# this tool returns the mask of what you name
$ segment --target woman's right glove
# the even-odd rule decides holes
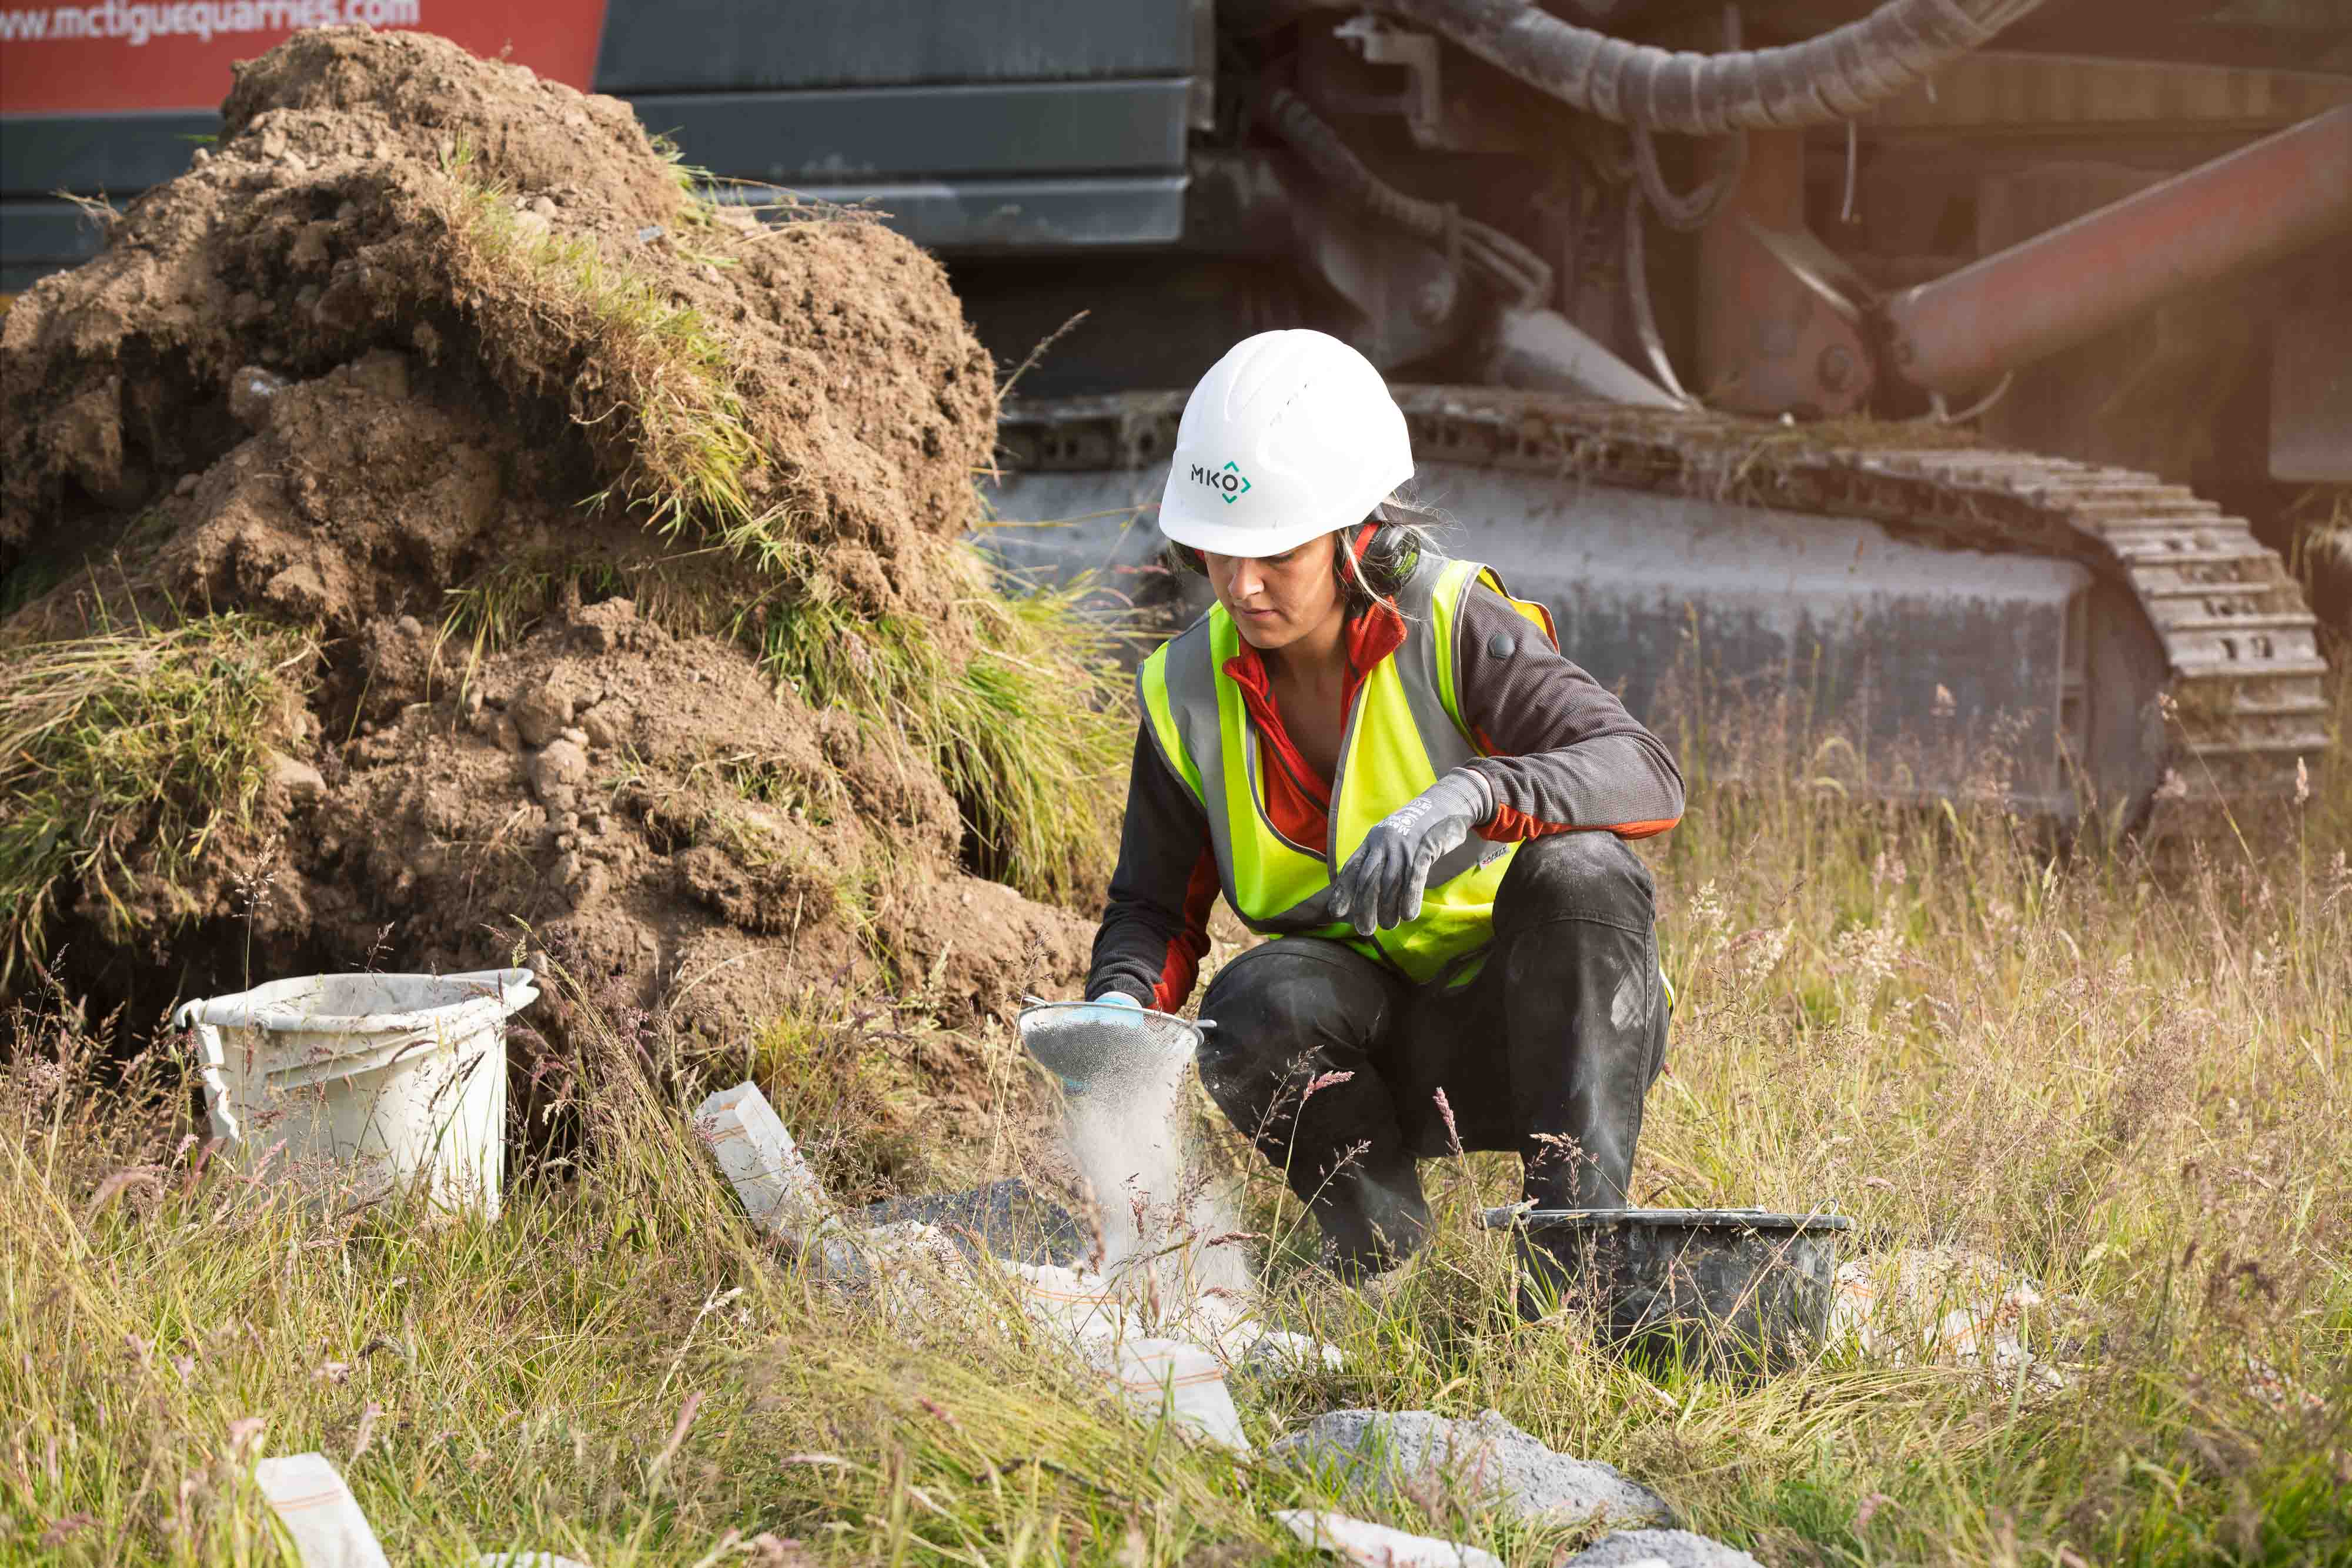
[[[1330,905],[1334,916],[1347,919],[1362,936],[1406,924],[1421,914],[1427,878],[1435,862],[1466,839],[1473,829],[1494,816],[1494,800],[1487,782],[1475,772],[1455,768],[1373,827],[1334,880]]]

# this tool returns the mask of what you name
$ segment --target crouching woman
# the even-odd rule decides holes
[[[1645,1092],[1662,1066],[1668,1015],[1655,946],[1652,877],[1622,841],[1664,831],[1682,813],[1682,781],[1669,752],[1603,686],[1562,655],[1542,607],[1512,599],[1491,570],[1440,555],[1419,513],[1395,498],[1413,470],[1404,420],[1372,365],[1335,338],[1283,330],[1242,341],[1194,389],[1183,414],[1159,525],[1181,561],[1206,573],[1216,604],[1139,670],[1142,715],[1118,863],[1092,956],[1089,999],[1175,1010],[1192,992],[1218,894],[1265,942],[1223,967],[1205,996],[1200,1070],[1210,1094],[1319,1219],[1327,1263],[1347,1279],[1385,1270],[1421,1245],[1429,1219],[1415,1162],[1456,1149],[1517,1151],[1528,1197],[1547,1207],[1624,1205]]]

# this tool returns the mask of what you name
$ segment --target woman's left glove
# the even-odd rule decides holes
[[[1438,860],[1465,841],[1474,828],[1493,817],[1494,802],[1487,781],[1475,772],[1456,768],[1373,827],[1334,880],[1331,901],[1333,915],[1349,920],[1360,936],[1401,925],[1420,915],[1428,874]]]

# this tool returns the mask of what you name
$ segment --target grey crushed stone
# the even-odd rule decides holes
[[[1763,1568],[1759,1560],[1746,1552],[1683,1530],[1643,1530],[1612,1533],[1566,1562],[1562,1568]]]
[[[1555,1522],[1582,1522],[1597,1519],[1630,1525],[1675,1523],[1674,1512],[1665,1500],[1606,1463],[1559,1454],[1494,1410],[1460,1421],[1424,1411],[1390,1412],[1349,1408],[1327,1413],[1272,1446],[1271,1452],[1298,1459],[1345,1482],[1345,1490],[1391,1499],[1402,1490],[1427,1492],[1431,1481],[1518,1518]]]
[[[967,1256],[983,1249],[1000,1260],[1028,1264],[1069,1266],[1087,1255],[1091,1242],[1071,1215],[1058,1205],[1035,1194],[1023,1180],[1013,1178],[962,1191],[890,1199],[866,1207],[856,1222],[866,1227],[912,1220],[940,1226]]]

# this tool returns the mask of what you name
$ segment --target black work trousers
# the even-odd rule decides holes
[[[1421,1245],[1429,1219],[1415,1162],[1460,1149],[1517,1151],[1522,1161],[1524,1196],[1549,1208],[1624,1206],[1646,1091],[1663,1066],[1668,1014],[1658,966],[1653,881],[1645,866],[1612,833],[1563,833],[1523,843],[1497,893],[1492,944],[1467,982],[1420,984],[1336,941],[1283,937],[1244,953],[1216,975],[1200,1010],[1208,1030],[1198,1061],[1208,1092],[1319,1219],[1328,1264],[1350,1279],[1388,1268]]]

